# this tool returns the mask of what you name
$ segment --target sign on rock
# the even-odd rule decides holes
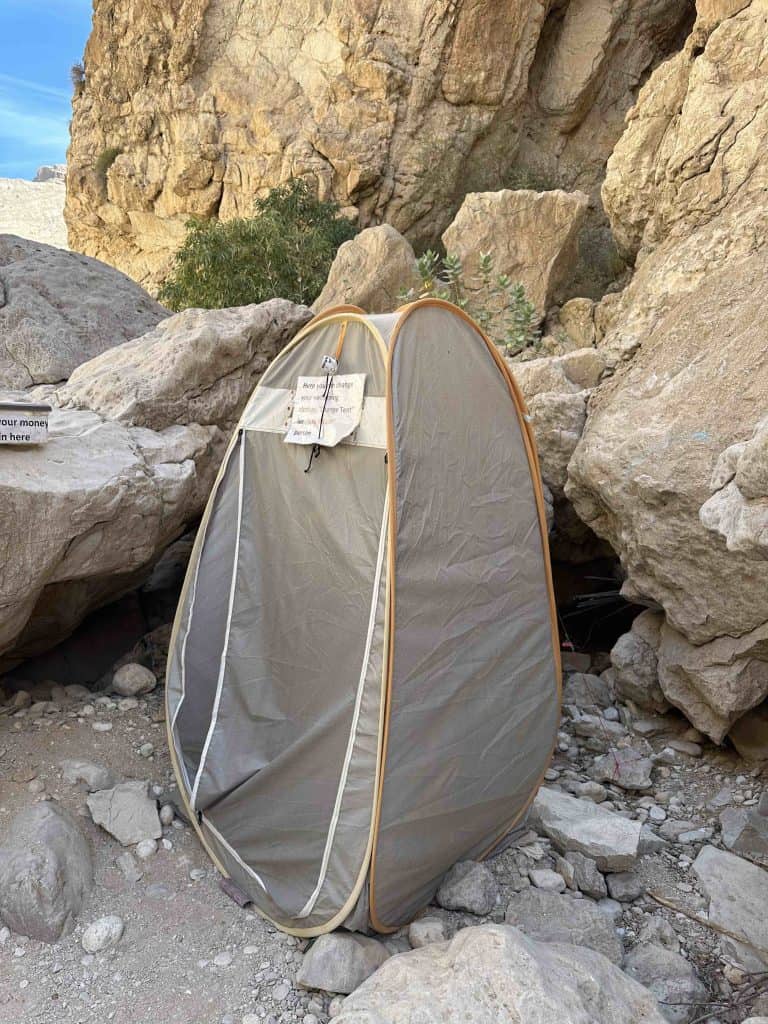
[[[45,443],[48,437],[48,418],[52,407],[44,403],[8,402],[0,402],[0,445],[33,445]]]

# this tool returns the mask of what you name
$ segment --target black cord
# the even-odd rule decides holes
[[[327,404],[333,381],[331,374],[326,374],[326,384],[324,396],[324,400],[318,430],[318,439],[320,438]],[[307,466],[303,473],[309,473],[315,458],[320,454],[321,448],[319,444],[315,443],[312,448]]]

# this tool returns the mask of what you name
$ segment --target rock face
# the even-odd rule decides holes
[[[760,466],[765,410],[768,403],[768,330],[761,300],[767,282],[765,162],[759,158],[767,133],[768,59],[763,45],[766,3],[755,0],[701,16],[682,51],[650,76],[609,163],[603,196],[615,235],[638,260],[631,284],[611,306],[611,324],[600,345],[618,369],[591,399],[585,430],[569,465],[566,492],[582,519],[615,548],[627,573],[626,593],[660,605],[667,615],[658,650],[659,683],[666,699],[684,710],[695,726],[719,742],[739,716],[768,695],[768,573],[760,528],[767,491]]]
[[[3,539],[4,571],[0,579],[0,658],[8,662],[47,648],[70,633],[88,611],[140,584],[165,549],[203,509],[230,430],[265,366],[310,316],[309,310],[278,299],[256,306],[214,311],[189,310],[163,321],[153,332],[84,363],[49,400],[74,408],[56,408],[51,415],[49,443],[36,449],[5,449],[0,487],[0,511],[7,526]]]
[[[400,293],[418,287],[420,280],[413,250],[409,242],[389,224],[366,229],[340,247],[331,267],[325,287],[313,305],[314,311],[319,311],[338,304],[351,304],[359,306],[368,313],[392,312],[401,304]]]
[[[492,253],[495,272],[505,274],[524,285],[526,294],[542,319],[550,303],[563,300],[562,289],[572,275],[575,263],[578,234],[587,209],[588,197],[582,192],[568,193],[559,190],[538,192],[523,189],[467,194],[453,222],[443,234],[442,239],[447,252],[461,257],[465,272],[470,279],[477,276],[480,253]],[[475,299],[493,308],[493,297],[480,288],[474,292]]]
[[[56,383],[66,380],[77,366],[101,353],[148,331],[168,315],[167,311],[150,297],[144,290],[124,275],[96,260],[11,235],[0,235],[0,387],[22,388],[41,383]]]
[[[90,848],[74,820],[63,808],[51,801],[43,801],[25,809],[12,821],[0,852],[0,920],[15,932],[45,942],[54,942],[74,927],[75,919],[93,882],[93,871]]]
[[[514,928],[496,924],[463,929],[450,943],[433,944],[392,958],[347,1000],[335,1020],[343,1024],[441,1024],[452,1019],[467,1024],[519,1024],[522,1020],[527,1024],[583,1024],[587,1021],[602,1021],[614,1024],[665,1024],[650,993],[597,952],[569,945],[539,943],[530,939]]]
[[[420,246],[435,243],[467,191],[496,188],[523,163],[521,178],[538,166],[557,183],[561,168],[566,187],[595,188],[639,82],[669,49],[691,6],[678,0],[656,0],[607,8],[598,0],[571,3],[564,21],[562,9],[529,0],[506,3],[432,0],[421,3],[331,3],[265,0],[243,9],[231,0],[193,0],[161,6],[133,0],[117,9],[111,0],[96,0],[92,33],[85,52],[85,79],[75,98],[68,166],[67,220],[73,246],[113,262],[139,279],[157,274],[180,241],[189,215],[230,217],[250,213],[254,193],[297,175],[315,180],[322,196],[332,196],[359,216],[362,227],[387,221]]]

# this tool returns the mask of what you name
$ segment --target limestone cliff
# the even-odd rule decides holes
[[[435,242],[468,191],[531,184],[533,177],[591,193],[596,210],[603,168],[644,75],[673,47],[693,8],[687,0],[514,0],[260,0],[247,4],[229,0],[95,0],[93,30],[85,53],[85,76],[74,99],[66,213],[71,246],[112,263],[142,281],[156,280],[183,235],[189,215],[229,217],[248,214],[258,192],[296,175],[314,179],[322,197],[335,197],[365,225],[388,221],[418,245]]]

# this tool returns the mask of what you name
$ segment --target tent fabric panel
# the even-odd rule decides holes
[[[254,901],[269,915],[285,923],[300,916],[316,888],[345,758],[365,654],[371,604],[381,605],[380,588],[374,589],[386,488],[384,458],[379,450],[343,445],[322,452],[307,475],[305,446],[285,445],[277,434],[245,431],[245,505],[237,580],[222,693],[195,806],[265,883],[269,899],[251,885]],[[314,918],[337,911],[350,894],[342,880],[357,879],[368,846],[378,754],[383,622],[371,637],[380,645],[370,656],[379,672],[364,675],[371,693],[364,691],[344,798],[344,814],[323,891],[314,908]]]
[[[504,376],[477,330],[459,315],[437,304],[414,308],[401,322],[392,351],[391,390],[395,494],[392,665],[380,815],[371,885],[372,918],[376,927],[391,928],[409,920],[432,896],[446,870],[459,859],[482,854],[523,811],[549,760],[558,719],[558,664],[553,639],[548,571],[533,478],[521,421]]]
[[[239,440],[228,449],[223,470],[209,503],[210,508],[201,527],[201,535],[188,569],[192,584],[186,587],[185,599],[177,614],[180,624],[177,641],[171,651],[167,675],[168,709],[172,737],[179,755],[179,762],[190,788],[198,768],[212,712],[219,666],[219,658],[225,639],[228,590],[230,586],[235,546],[235,534],[232,528],[237,516],[238,490]]]
[[[374,330],[364,318],[351,314],[339,320],[321,321],[314,326],[310,325],[305,336],[294,346],[289,345],[262,376],[259,386],[277,388],[293,388],[299,375],[323,375],[321,364],[323,356],[336,354],[340,338],[343,342],[339,364],[339,373],[366,373],[365,396],[386,396],[386,372],[381,350]]]

